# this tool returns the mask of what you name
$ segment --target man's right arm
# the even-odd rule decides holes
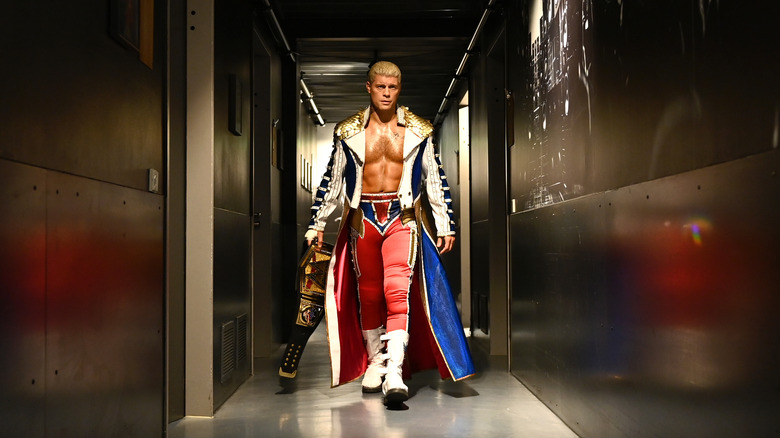
[[[429,143],[425,149],[422,164],[425,177],[426,191],[431,208],[437,232],[438,237],[443,237],[450,236],[455,234],[452,201],[446,175],[445,175],[435,146],[429,137]]]
[[[315,193],[311,211],[312,216],[309,225],[309,229],[305,235],[308,244],[311,245],[312,241],[316,237],[321,246],[323,239],[324,231],[327,219],[338,203],[338,199],[343,189],[343,173],[346,161],[343,148],[339,141],[335,141],[333,150],[326,170],[323,176],[322,180]]]

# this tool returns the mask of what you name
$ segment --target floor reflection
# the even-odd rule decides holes
[[[312,335],[301,361],[297,377],[292,381],[280,380],[277,374],[278,357],[256,360],[256,373],[217,412],[213,418],[186,418],[171,424],[167,435],[171,438],[308,437],[312,436],[355,437],[379,436],[386,438],[462,436],[484,437],[513,436],[548,438],[577,437],[574,433],[512,376],[502,369],[503,358],[491,361],[475,350],[478,374],[461,382],[442,381],[435,370],[417,373],[407,383],[410,390],[410,399],[398,408],[389,408],[383,404],[381,394],[362,394],[359,380],[337,388],[330,388],[330,373],[324,327]]]

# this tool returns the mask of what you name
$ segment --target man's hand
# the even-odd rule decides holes
[[[452,250],[454,246],[455,236],[449,235],[450,236],[438,237],[437,242],[437,247],[440,248],[439,253],[442,254],[446,253]]]
[[[322,243],[324,239],[324,232],[322,231],[317,231],[316,238],[317,243],[317,247],[320,248],[322,247]],[[313,242],[313,238],[307,238],[307,246],[311,246]]]

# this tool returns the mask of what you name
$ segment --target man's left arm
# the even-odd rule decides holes
[[[425,155],[423,161],[427,196],[432,209],[432,213],[437,231],[437,246],[441,254],[448,252],[453,248],[455,240],[455,227],[451,196],[449,186],[438,154],[431,138],[428,138],[429,143],[424,151]]]

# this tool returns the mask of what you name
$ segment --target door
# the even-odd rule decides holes
[[[253,357],[269,357],[279,345],[275,335],[279,323],[279,312],[274,312],[280,289],[281,256],[280,196],[281,142],[279,119],[281,95],[274,84],[278,82],[278,59],[274,58],[260,34],[255,30],[253,34],[252,89],[253,109],[252,113],[253,135],[252,159],[253,163],[252,201],[253,207],[252,257],[253,275]]]

